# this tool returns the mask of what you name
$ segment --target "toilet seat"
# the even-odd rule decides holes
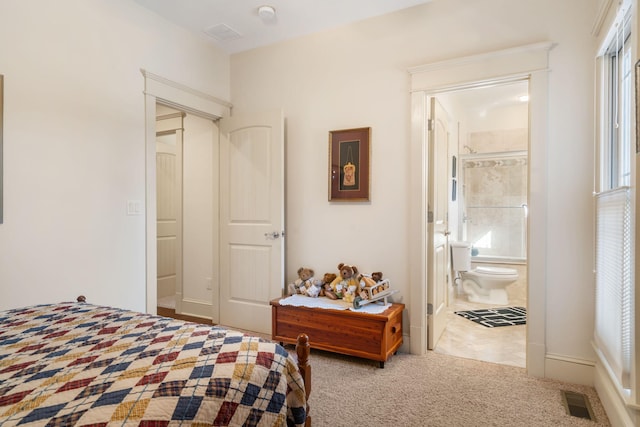
[[[517,274],[517,270],[509,268],[492,267],[482,266],[477,266],[473,271],[479,274],[484,275],[512,275]]]

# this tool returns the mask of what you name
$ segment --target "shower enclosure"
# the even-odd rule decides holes
[[[472,154],[460,156],[460,183],[462,188],[460,202],[460,233],[462,240],[471,242],[474,249],[471,253],[477,261],[491,261],[509,263],[526,263],[527,200],[528,155],[525,150],[499,153]]]

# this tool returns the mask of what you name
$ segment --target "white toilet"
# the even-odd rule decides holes
[[[471,244],[468,242],[451,242],[452,260],[452,265],[453,269],[461,279],[462,288],[467,295],[469,301],[474,302],[497,305],[508,305],[508,296],[506,290],[506,286],[515,282],[518,278],[517,270],[509,268],[504,268],[479,266],[472,270],[471,267]]]

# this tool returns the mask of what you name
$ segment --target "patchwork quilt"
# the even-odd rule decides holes
[[[159,427],[182,426],[263,426],[304,425],[306,405],[303,382],[293,358],[280,345],[234,331],[124,310],[81,303],[65,303],[30,307],[0,312],[0,426],[15,426],[87,427],[120,426]]]

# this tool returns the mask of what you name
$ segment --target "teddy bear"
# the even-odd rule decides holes
[[[319,296],[320,288],[314,277],[315,274],[313,269],[306,267],[300,267],[297,272],[298,276],[298,279],[288,285],[288,294],[291,295],[300,294],[315,297]]]
[[[357,267],[350,265],[339,263],[338,268],[340,273],[331,283],[331,288],[337,297],[343,299],[347,302],[352,302],[360,288],[360,284],[358,278],[358,272]]]
[[[338,298],[331,288],[331,283],[336,279],[337,275],[333,273],[325,273],[323,277],[320,281],[320,285],[321,289],[319,295],[321,296],[325,296],[328,298],[334,300]]]

